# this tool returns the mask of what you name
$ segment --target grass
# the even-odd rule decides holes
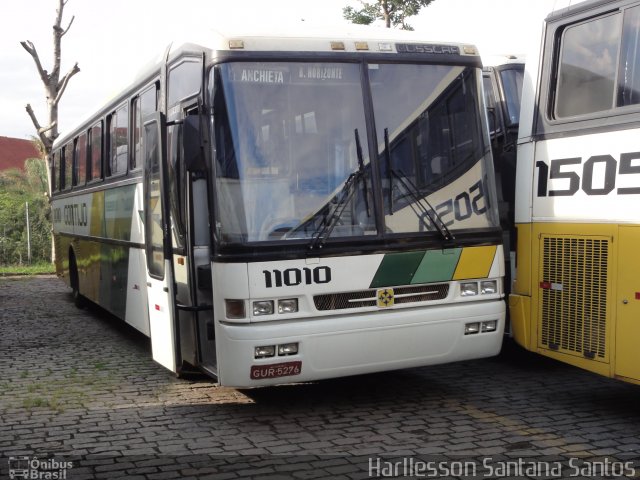
[[[55,274],[55,265],[47,262],[41,263],[27,265],[0,265],[0,276],[23,275]]]
[[[34,408],[42,407],[51,409],[60,413],[64,411],[62,404],[58,395],[55,394],[49,398],[45,398],[37,396],[30,396],[24,399],[22,403],[22,407],[29,411],[30,411]]]
[[[29,396],[23,400],[23,407],[28,410],[30,410],[35,407],[49,407],[49,403],[48,399],[45,399],[41,397],[33,397]]]
[[[33,383],[27,386],[27,393],[21,402],[22,408],[31,411],[36,408],[47,408],[55,411],[59,413],[64,412],[65,408],[72,407],[84,407],[88,398],[85,390],[87,386],[95,384],[97,379],[92,376],[80,384],[63,380],[56,380],[45,383]]]

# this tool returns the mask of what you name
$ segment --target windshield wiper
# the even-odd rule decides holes
[[[384,128],[384,137],[385,155],[387,171],[389,172],[389,188],[388,192],[389,210],[389,215],[393,215],[393,185],[393,171],[391,161],[389,142],[388,128]]]
[[[430,203],[425,196],[421,197],[418,189],[409,178],[405,176],[401,169],[397,174],[394,169],[392,172],[408,192],[410,196],[415,202],[411,206],[415,204],[423,215],[418,217],[422,219],[426,226],[428,226],[427,222],[424,220],[424,216],[428,217],[431,222],[439,232],[444,240],[452,240],[455,238],[446,225],[442,220],[441,216],[437,212]],[[423,200],[428,208],[421,204]]]
[[[368,196],[368,189],[365,174],[364,162],[358,129],[355,129],[356,150],[358,161],[358,169],[350,174],[344,183],[340,192],[336,197],[337,199],[334,207],[329,214],[325,216],[323,220],[311,237],[311,241],[309,245],[309,249],[322,248],[327,239],[331,234],[341,217],[346,207],[356,191],[356,187],[361,180],[364,180],[364,199],[367,216],[370,217],[370,212]]]
[[[441,217],[432,206],[425,196],[421,196],[419,189],[416,186],[401,170],[396,171],[392,167],[389,143],[388,128],[384,128],[385,155],[387,167],[389,174],[389,207],[390,215],[393,215],[393,177],[396,177],[408,193],[413,202],[409,204],[418,217],[424,222],[427,227],[429,226],[423,218],[427,217],[439,232],[444,240],[452,240],[455,238],[443,221]],[[415,211],[414,205],[420,210],[419,214]],[[426,202],[427,209],[421,202]]]
[[[362,175],[364,174],[364,162],[361,144],[358,129],[355,129],[354,133],[355,137],[356,147],[356,151],[358,162],[359,168],[358,172]],[[368,189],[366,181],[364,181],[363,185],[364,197],[364,201],[367,215],[368,219],[370,216],[370,212],[368,196]]]

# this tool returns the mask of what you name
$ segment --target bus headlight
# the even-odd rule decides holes
[[[468,282],[464,283],[460,284],[461,291],[460,295],[463,296],[471,296],[478,295],[478,286],[477,282]]]
[[[291,299],[286,299],[278,300],[278,313],[281,314],[293,313],[298,312],[298,300],[295,298]]]
[[[480,288],[481,290],[481,294],[493,294],[497,293],[497,281],[493,280],[489,280],[491,281],[482,281],[481,284]]]
[[[276,349],[276,345],[271,345],[269,346],[261,346],[255,347],[254,352],[254,358],[259,359],[263,358],[267,358],[275,356]]]
[[[476,322],[472,322],[474,323],[469,323],[465,324],[465,328],[464,333],[466,335],[475,334],[479,333],[480,329],[480,323]]]
[[[481,331],[484,332],[492,332],[496,331],[497,327],[497,320],[493,320],[491,321],[482,322],[481,327]]]
[[[274,302],[270,300],[266,301],[253,301],[253,315],[255,316],[270,315],[274,313]]]
[[[279,356],[285,356],[294,355],[298,353],[298,343],[292,343],[288,344],[282,344],[277,346]]]

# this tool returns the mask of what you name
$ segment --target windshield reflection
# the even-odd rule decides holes
[[[478,69],[458,66],[397,64],[302,63],[288,62],[237,62],[219,65],[213,70],[216,153],[215,177],[217,236],[224,243],[305,240],[309,248],[321,247],[329,238],[360,237],[380,234],[435,232],[444,240],[453,239],[452,230],[495,227],[495,200],[490,198],[492,163],[483,128]],[[362,67],[368,75],[376,125],[376,136],[366,128]],[[368,144],[377,136],[378,155],[372,164]],[[384,208],[383,216],[376,215],[376,206]]]
[[[216,184],[218,196],[218,226],[222,239],[229,242],[246,242],[298,238],[312,238],[328,222],[341,191],[349,176],[360,169],[354,131],[366,132],[359,65],[346,64],[262,63],[235,63],[222,65],[216,69],[217,94],[215,98],[217,154]],[[357,188],[346,204],[339,223],[333,227],[333,235],[354,236],[377,234],[373,217],[366,209],[370,188],[369,152],[364,141],[362,156],[364,175],[360,184],[368,189]]]
[[[489,184],[493,168],[485,131],[482,126],[480,79],[476,69],[457,66],[380,64],[369,66],[380,162],[385,202],[385,227],[389,233],[436,231],[444,238],[452,236],[448,230],[492,227],[496,224],[495,200],[489,196],[492,189]]]

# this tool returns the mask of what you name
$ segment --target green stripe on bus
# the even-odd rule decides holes
[[[410,284],[414,274],[420,265],[425,253],[423,250],[418,252],[409,252],[386,254],[383,259],[371,283],[370,288],[376,288],[397,285],[406,285]]]
[[[422,260],[411,281],[412,284],[417,284],[448,281],[452,279],[463,248],[452,248],[454,249],[436,250],[431,250],[426,252]]]
[[[430,283],[448,281],[452,280],[463,250],[462,248],[452,248],[454,249],[435,250],[386,254],[376,272],[369,288],[375,288],[404,285]]]

